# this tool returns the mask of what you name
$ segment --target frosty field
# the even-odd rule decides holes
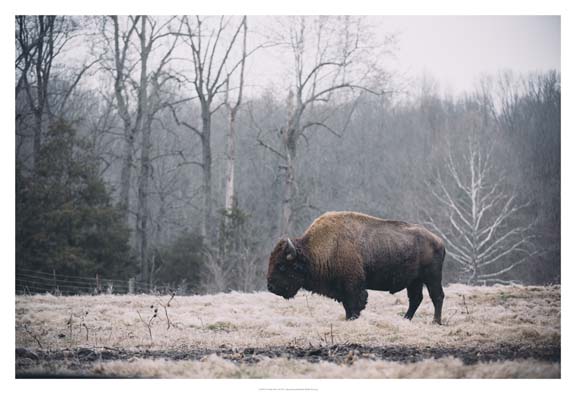
[[[288,301],[267,292],[224,294],[180,297],[141,295],[126,296],[112,295],[56,297],[51,295],[16,296],[16,373],[18,377],[58,376],[186,378],[560,378],[560,286],[510,286],[476,287],[451,285],[446,287],[442,326],[432,324],[432,304],[426,293],[422,304],[411,322],[402,318],[408,303],[405,291],[394,294],[370,291],[367,307],[356,321],[345,321],[343,307],[335,301],[305,291]]]

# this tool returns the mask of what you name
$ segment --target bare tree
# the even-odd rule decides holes
[[[483,146],[477,134],[468,139],[463,153],[455,158],[454,148],[450,149],[446,165],[446,176],[438,175],[435,181],[436,187],[431,186],[429,190],[435,198],[445,209],[445,221],[439,220],[428,222],[447,242],[447,254],[462,270],[468,283],[489,282],[510,283],[504,275],[537,254],[532,243],[535,236],[532,231],[534,225],[532,221],[525,223],[520,214],[530,206],[530,202],[521,202],[516,192],[506,190],[506,182],[501,170],[495,166],[492,150]]]
[[[221,257],[209,249],[204,254],[204,267],[203,278],[204,290],[208,293],[217,293],[229,290],[230,279],[234,269],[234,265],[230,264],[222,264]]]
[[[167,107],[162,91],[165,85],[172,77],[166,70],[178,38],[169,29],[174,17],[157,19],[147,16],[131,16],[127,18],[127,29],[123,32],[120,27],[119,18],[115,16],[110,16],[113,23],[113,66],[108,68],[114,75],[114,91],[118,112],[124,126],[124,153],[122,159],[120,202],[127,219],[129,212],[131,182],[137,135],[141,136],[138,184],[137,188],[136,227],[136,239],[143,280],[152,281],[150,266],[149,245],[149,224],[150,220],[149,199],[150,180],[152,172],[150,152],[152,148],[151,135],[153,129],[152,125],[158,112]],[[154,50],[160,47],[160,40],[172,38],[164,52],[158,55],[159,59],[153,63],[152,58]],[[132,46],[137,47],[137,59],[129,59],[129,51]],[[131,106],[130,99],[135,96]],[[139,74],[136,79],[133,74]]]
[[[173,18],[161,23],[147,16],[142,16],[140,28],[137,33],[140,43],[141,67],[139,89],[139,107],[144,115],[142,127],[142,140],[140,164],[140,174],[138,188],[137,235],[140,259],[144,278],[151,283],[153,279],[152,274],[153,270],[150,266],[149,245],[149,225],[150,219],[149,198],[150,180],[152,173],[152,166],[150,154],[152,147],[151,137],[152,131],[152,123],[157,113],[166,106],[162,100],[162,88],[172,77],[164,71],[166,66],[170,60],[177,41],[177,37],[172,39],[171,43],[155,68],[148,74],[148,61],[155,44],[160,39],[169,35],[167,28]]]
[[[245,292],[252,292],[261,288],[261,283],[260,283],[265,276],[265,272],[262,272],[262,265],[258,263],[264,258],[258,255],[254,255],[253,250],[244,250],[241,254],[243,264],[238,266],[236,287]]]
[[[129,77],[132,67],[129,63],[129,49],[132,44],[132,37],[136,29],[140,17],[129,18],[127,30],[123,31],[121,29],[118,16],[109,16],[113,23],[113,37],[111,45],[113,46],[113,65],[108,69],[113,73],[114,79],[114,92],[118,113],[123,122],[124,144],[124,151],[122,157],[122,161],[120,181],[120,201],[119,205],[124,213],[126,222],[128,220],[130,209],[130,192],[132,180],[132,175],[134,148],[136,135],[141,126],[142,111],[138,111],[134,120],[129,107],[129,102],[130,98],[128,85]]]
[[[17,32],[16,36],[19,52],[16,61],[16,68],[21,70],[16,86],[16,95],[23,90],[26,94],[29,107],[34,117],[33,138],[33,156],[35,164],[40,150],[42,137],[46,124],[45,119],[49,111],[48,91],[54,59],[67,41],[67,30],[58,28],[57,22],[62,23],[63,17],[38,15],[33,17],[17,16]]]
[[[211,137],[212,133],[212,116],[223,106],[223,100],[218,98],[225,90],[231,74],[240,67],[246,54],[242,54],[239,59],[234,54],[234,50],[245,22],[244,18],[235,28],[229,28],[235,18],[221,16],[214,27],[209,18],[194,17],[183,17],[185,31],[182,35],[191,52],[191,58],[194,68],[192,83],[195,95],[199,102],[201,115],[201,127],[183,121],[179,121],[174,110],[176,121],[190,130],[200,138],[202,149],[202,160],[199,164],[202,170],[203,210],[201,225],[201,234],[209,245],[214,235],[213,226],[212,161]]]
[[[42,138],[47,128],[48,121],[55,116],[60,116],[64,111],[67,101],[85,73],[95,62],[83,65],[63,91],[56,94],[52,89],[58,59],[75,36],[78,29],[73,17],[65,16],[52,16],[38,15],[36,16],[16,16],[16,87],[15,92],[17,101],[19,95],[23,94],[26,99],[28,109],[33,117],[32,130],[32,157],[35,164],[42,144]],[[17,113],[17,117],[27,117],[27,113]]]
[[[224,211],[225,209],[224,231],[225,233],[229,224],[228,216],[232,215],[236,204],[236,196],[234,184],[235,180],[236,142],[236,118],[242,102],[244,83],[244,75],[246,56],[247,20],[244,16],[242,22],[243,26],[243,30],[242,53],[240,71],[238,90],[236,101],[232,104],[230,101],[230,87],[229,83],[231,75],[228,76],[226,87],[226,94],[225,105],[228,111],[229,116],[228,121],[228,129],[226,151],[226,166],[225,189],[225,198]]]
[[[292,232],[294,220],[294,208],[298,187],[297,177],[295,171],[299,139],[306,139],[306,131],[323,129],[338,137],[347,126],[355,106],[350,104],[357,97],[351,97],[346,93],[367,91],[376,94],[383,94],[384,86],[374,89],[369,88],[369,72],[361,66],[368,65],[360,57],[367,48],[360,45],[362,38],[362,25],[359,19],[320,16],[314,18],[302,16],[291,18],[281,39],[292,55],[293,79],[287,101],[288,110],[285,124],[280,131],[280,149],[274,148],[260,139],[259,143],[280,157],[284,162],[284,191],[281,204],[280,234],[285,236]],[[329,119],[339,111],[346,110],[346,104],[350,107],[346,117],[340,120],[339,127],[330,126]],[[372,72],[378,68],[371,64]]]

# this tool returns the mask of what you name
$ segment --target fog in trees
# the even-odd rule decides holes
[[[560,279],[560,119],[561,85],[559,69],[526,73],[511,69],[477,76],[475,88],[456,94],[440,93],[433,76],[410,80],[388,66],[402,40],[394,34],[374,34],[373,27],[362,17],[120,16],[17,16],[15,20],[16,176],[16,256],[17,292],[45,291],[59,274],[78,279],[96,276],[123,283],[132,278],[146,292],[154,289],[195,293],[264,290],[269,252],[280,236],[298,237],[317,216],[330,210],[352,210],[384,218],[424,224],[447,241],[445,281],[480,284],[509,283],[558,283]],[[277,84],[263,84],[257,70],[270,58],[280,59]]]

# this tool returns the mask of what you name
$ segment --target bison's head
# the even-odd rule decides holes
[[[290,239],[283,239],[277,243],[270,255],[268,273],[267,278],[269,291],[286,299],[294,297],[303,284],[307,268],[306,258],[302,252],[298,250]]]

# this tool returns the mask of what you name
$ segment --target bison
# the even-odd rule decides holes
[[[343,304],[347,320],[357,319],[366,305],[368,296],[367,289],[373,290],[388,291],[393,294],[406,288],[409,300],[409,307],[404,317],[411,320],[423,299],[422,288],[426,285],[434,307],[434,322],[441,325],[441,313],[444,295],[442,284],[442,271],[445,249],[442,239],[420,225],[406,223],[401,221],[386,220],[354,212],[328,212],[317,218],[300,238],[280,240],[271,252],[267,277],[269,291],[286,299],[294,297],[300,288],[332,298]]]

